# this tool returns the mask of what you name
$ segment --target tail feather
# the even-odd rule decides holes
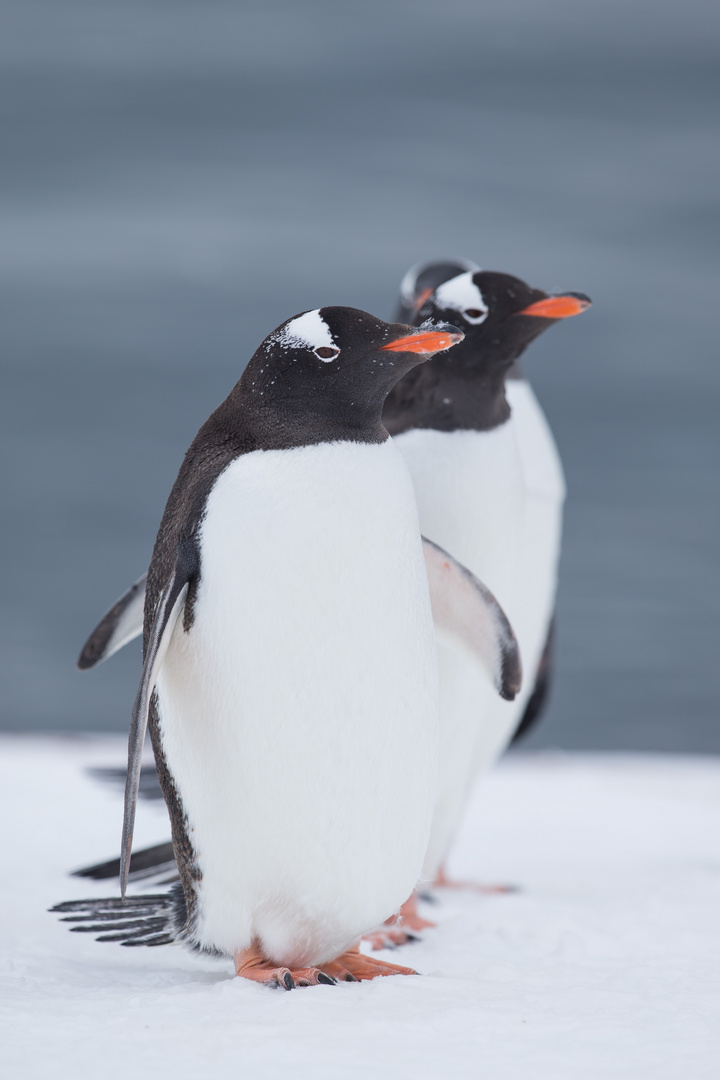
[[[162,800],[163,796],[155,766],[155,764],[143,766],[140,774],[139,797],[150,800]],[[104,783],[115,784],[118,788],[123,789],[126,781],[126,767],[89,767],[86,772],[94,779]]]
[[[176,886],[168,892],[137,897],[92,899],[62,902],[49,910],[63,915],[62,921],[78,924],[68,928],[73,932],[100,934],[96,941],[115,942],[128,946],[148,945],[155,946],[173,943],[181,939],[186,913],[185,901],[180,885]]]
[[[112,923],[112,929],[124,932],[128,930],[148,932],[158,932],[166,929],[167,921],[164,917],[152,918],[133,919],[124,921],[120,920]],[[101,923],[93,923],[89,925],[71,926],[71,932],[94,933],[104,933],[108,930],[108,926]]]
[[[160,946],[174,943],[176,939],[169,935],[166,934],[141,940],[131,939],[123,941],[122,944],[127,947],[139,946],[141,945],[151,947]],[[109,938],[99,938],[96,940],[103,941],[112,940]]]
[[[129,878],[131,882],[167,875],[157,882],[158,885],[175,883],[179,878],[172,842],[167,842],[133,852],[131,862]],[[116,858],[73,871],[73,876],[88,878],[96,880],[119,878],[120,868],[120,859]]]

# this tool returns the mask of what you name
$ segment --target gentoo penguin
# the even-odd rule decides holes
[[[387,397],[382,419],[408,463],[416,491],[422,530],[442,544],[488,584],[505,608],[518,636],[525,678],[523,689],[512,703],[497,700],[482,684],[482,676],[457,654],[440,647],[441,739],[439,786],[423,877],[446,882],[442,869],[474,779],[490,767],[505,748],[527,713],[537,713],[546,682],[560,540],[564,485],[561,465],[549,428],[531,390],[518,369],[517,360],[532,341],[557,320],[580,313],[590,305],[587,297],[576,292],[550,296],[507,274],[483,271],[472,264],[446,262],[414,267],[401,284],[400,317],[417,324],[428,317],[450,319],[465,332],[465,340],[452,351],[409,373]]]
[[[125,943],[159,944],[164,936],[182,940],[198,949],[232,956],[238,976],[285,987],[411,971],[359,955],[359,938],[397,909],[416,884],[427,842],[437,762],[436,626],[483,663],[498,691],[510,700],[520,685],[517,645],[499,606],[477,579],[432,542],[421,542],[411,481],[401,456],[381,422],[382,403],[395,382],[412,367],[463,339],[452,325],[426,323],[418,328],[386,323],[356,309],[331,307],[303,313],[280,325],[257,350],[235,388],[200,430],[186,455],[160,525],[145,588],[143,671],[131,721],[120,878],[122,895],[127,882],[143,740],[148,719],[159,776],[170,814],[182,894],[134,899],[123,912],[120,901],[110,905]]]

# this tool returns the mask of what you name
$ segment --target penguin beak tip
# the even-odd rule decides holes
[[[419,331],[389,342],[381,347],[383,350],[414,353],[428,356],[448,349],[463,340],[464,334],[455,328],[435,331]]]
[[[549,296],[542,299],[517,312],[516,315],[545,318],[557,320],[575,316],[585,312],[592,304],[590,298],[583,293],[569,292]]]

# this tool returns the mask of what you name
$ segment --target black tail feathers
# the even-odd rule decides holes
[[[69,928],[72,932],[93,933],[98,935],[96,940],[102,942],[115,942],[127,946],[156,946],[169,944],[181,940],[186,919],[186,907],[182,887],[178,884],[166,893],[145,895],[136,897],[95,899],[69,901],[55,905],[50,911],[64,915],[61,921],[79,924]]]
[[[162,800],[163,796],[155,765],[143,765],[140,776],[139,797],[149,800]],[[87,769],[88,775],[102,783],[116,785],[121,791],[124,787],[126,778],[126,767],[92,767]]]
[[[180,879],[175,858],[172,841],[132,852],[129,877],[131,883],[151,878],[160,878],[155,885],[173,884]],[[120,871],[120,858],[115,859],[81,868],[73,872],[73,876],[97,880],[118,879]]]

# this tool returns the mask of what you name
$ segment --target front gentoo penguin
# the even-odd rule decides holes
[[[498,700],[482,682],[482,675],[456,653],[440,647],[441,741],[439,788],[424,873],[427,880],[447,881],[441,870],[458,827],[473,780],[491,766],[510,741],[529,705],[532,711],[541,696],[554,603],[564,490],[562,469],[549,428],[528,384],[517,369],[517,360],[532,341],[557,320],[584,311],[590,301],[581,294],[548,295],[507,274],[481,271],[471,264],[436,263],[414,268],[402,282],[400,308],[404,318],[417,323],[428,317],[450,319],[465,332],[465,340],[452,351],[409,373],[387,397],[382,419],[409,464],[417,496],[421,527],[487,583],[504,607],[517,634],[525,677],[522,691],[512,703]]]
[[[263,341],[231,394],[201,429],[189,450],[167,503],[147,577],[144,622],[144,665],[131,723],[121,870],[123,896],[128,875],[142,746],[148,717],[157,766],[172,822],[174,848],[182,883],[175,910],[167,897],[132,899],[123,924],[121,902],[112,904],[121,938],[134,945],[178,938],[199,949],[232,956],[238,976],[284,986],[410,972],[360,955],[355,946],[362,935],[397,909],[416,884],[427,842],[437,763],[436,653],[432,620],[486,663],[500,692],[511,698],[520,684],[517,650],[506,620],[481,584],[432,543],[421,544],[412,485],[403,460],[380,420],[388,390],[412,367],[463,338],[446,324],[409,329],[349,308],[322,308],[290,319]]]

